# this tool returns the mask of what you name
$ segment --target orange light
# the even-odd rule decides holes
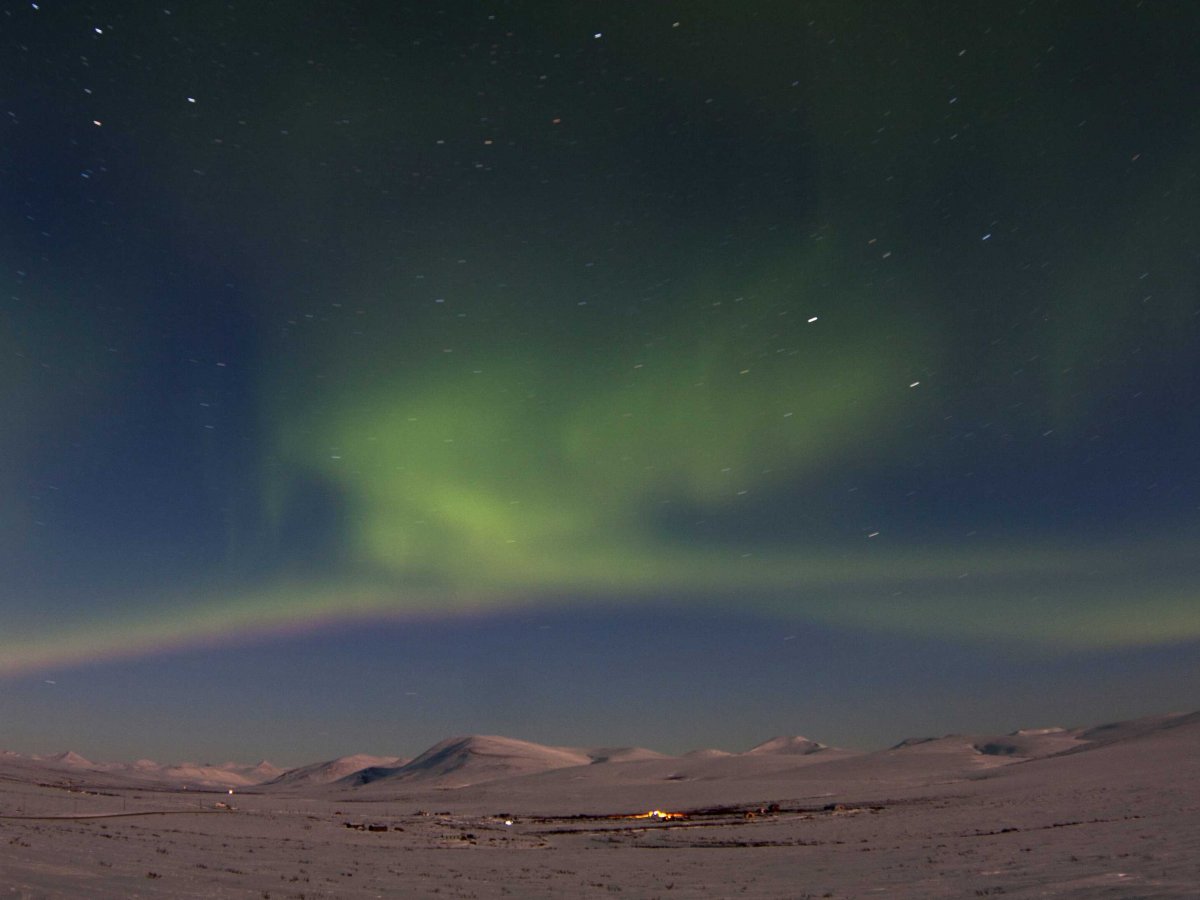
[[[628,818],[637,819],[645,819],[654,818],[662,820],[678,819],[685,818],[684,813],[672,812],[667,812],[655,809],[645,813],[632,815]]]

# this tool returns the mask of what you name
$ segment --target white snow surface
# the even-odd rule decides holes
[[[279,773],[273,766],[95,764],[74,753],[42,758],[0,752],[0,897],[532,897],[854,897],[925,898],[976,897],[1157,898],[1200,895],[1200,712],[1071,729],[1033,728],[1002,735],[957,735],[904,741],[889,750],[866,753],[823,747],[811,752],[804,738],[773,739],[746,753],[695,753],[672,757],[636,748],[555,748],[497,736],[464,736],[442,741],[409,763],[395,757],[349,756]],[[230,790],[214,783],[234,776],[263,782]]]

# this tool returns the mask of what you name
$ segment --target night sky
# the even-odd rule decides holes
[[[1077,724],[1200,706],[1200,53],[1200,7],[1190,2],[830,2],[82,3],[0,3],[0,746],[31,753],[71,748],[98,758],[270,757],[287,765],[354,751],[411,755],[450,733],[488,732],[549,743],[744,748],[781,732],[862,748],[955,729]]]

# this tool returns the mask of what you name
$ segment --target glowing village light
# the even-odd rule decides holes
[[[680,819],[685,818],[685,814],[676,812],[668,812],[656,809],[643,813],[630,816],[628,818],[637,819],[648,819],[652,818],[662,820]]]

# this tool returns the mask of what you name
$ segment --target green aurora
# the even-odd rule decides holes
[[[5,671],[12,672],[313,628],[338,620],[456,616],[529,606],[657,604],[730,607],[789,620],[1049,648],[1110,648],[1200,637],[1200,618],[1189,564],[1195,539],[1188,535],[1036,541],[1007,538],[978,541],[864,528],[850,541],[741,541],[736,534],[704,537],[664,525],[663,511],[680,506],[692,517],[752,516],[764,497],[819,481],[848,466],[871,468],[910,451],[921,422],[939,409],[939,383],[913,377],[953,363],[930,322],[918,331],[880,319],[868,298],[846,297],[847,274],[834,271],[828,250],[819,241],[800,264],[779,265],[732,297],[705,285],[719,278],[671,288],[670,314],[613,324],[577,305],[577,325],[544,318],[545,307],[505,308],[503,296],[488,298],[482,323],[443,299],[423,315],[364,322],[365,312],[346,302],[345,328],[298,338],[269,382],[261,418],[270,426],[259,491],[268,532],[284,543],[296,496],[314,492],[328,501],[322,576],[284,570],[253,585],[163,594],[107,610],[103,620],[85,618],[65,630],[36,621],[0,646]],[[287,386],[306,379],[318,388],[300,394]],[[839,285],[837,306],[828,307],[829,284]]]
[[[931,28],[922,7],[833,3],[764,19],[707,3],[674,17],[638,11],[600,31],[566,11],[523,14],[487,39],[439,38],[441,23],[404,24],[409,56],[368,35],[299,53],[278,36],[260,61],[240,26],[218,33],[193,20],[190,39],[245,57],[244,89],[218,80],[207,97],[164,56],[171,108],[150,91],[124,109],[69,108],[103,160],[144,157],[108,205],[87,203],[72,156],[64,208],[120,219],[122,197],[137,196],[123,231],[104,223],[79,239],[73,271],[31,240],[0,336],[0,413],[14,426],[0,433],[0,539],[33,570],[72,568],[73,534],[115,531],[84,563],[110,579],[63,599],[30,576],[6,586],[12,608],[0,641],[0,672],[11,673],[310,628],[343,619],[431,618],[534,606],[724,608],[793,621],[1043,648],[1108,648],[1200,639],[1190,386],[1195,374],[1197,125],[1179,91],[1137,119],[1190,56],[1189,13],[1144,14],[1145,26],[1167,43],[1106,83],[1094,71],[1124,39],[1125,13],[1085,34],[1066,4],[986,24],[960,10]],[[161,509],[174,502],[151,436],[187,432],[178,478],[196,488],[178,516],[206,523],[172,539],[201,560],[140,570],[135,527],[92,509],[52,539],[36,536],[45,484],[113,481]],[[542,51],[493,56],[514,33]],[[1114,484],[1155,502],[1099,502]],[[75,447],[92,447],[101,463],[77,464]]]

